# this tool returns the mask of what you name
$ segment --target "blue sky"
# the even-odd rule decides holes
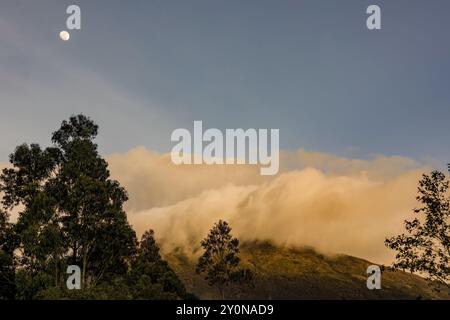
[[[421,161],[431,158],[443,163],[450,162],[450,151],[448,147],[450,110],[450,2],[444,0],[420,1],[373,1],[351,0],[336,1],[238,0],[88,1],[44,1],[3,0],[0,4],[0,136],[0,161],[5,161],[16,145],[25,142],[49,143],[50,135],[62,120],[73,114],[82,112],[93,117],[102,126],[98,141],[103,153],[121,152],[138,145],[160,151],[171,150],[170,133],[178,127],[192,128],[194,120],[203,120],[204,126],[219,128],[280,128],[280,146],[285,149],[303,148],[353,157],[368,158],[375,154],[407,156]],[[68,4],[79,4],[82,11],[82,30],[71,32],[71,40],[63,43],[57,34],[65,28],[65,10]],[[366,7],[376,3],[382,8],[382,31],[368,31],[365,25]]]

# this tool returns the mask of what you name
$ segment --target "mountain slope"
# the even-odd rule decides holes
[[[228,290],[226,297],[230,299],[373,299],[450,299],[448,291],[435,292],[422,277],[403,272],[386,270],[382,274],[382,290],[369,290],[366,286],[367,275],[366,273],[367,267],[374,264],[365,260],[349,256],[342,255],[331,257],[320,254],[312,249],[305,248],[299,249],[277,247],[267,242],[252,242],[241,245],[241,259],[245,266],[252,269],[256,274],[255,287],[249,289],[234,287]],[[182,254],[174,252],[165,257],[185,284],[188,291],[194,294],[201,299],[218,299],[218,291],[209,286],[199,275],[195,274],[195,261]]]

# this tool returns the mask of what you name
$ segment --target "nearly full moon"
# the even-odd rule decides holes
[[[59,33],[59,37],[62,39],[60,40],[67,41],[70,39],[70,34],[66,31],[62,31]]]

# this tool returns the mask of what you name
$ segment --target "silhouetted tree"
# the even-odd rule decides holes
[[[424,174],[419,183],[417,200],[423,205],[413,210],[418,216],[410,221],[406,220],[405,223],[406,234],[402,234],[385,240],[385,243],[388,247],[397,251],[394,267],[425,275],[428,280],[441,284],[450,288],[450,200],[448,196],[449,183],[444,174],[438,171],[432,171],[430,175]]]
[[[220,220],[212,228],[206,238],[201,241],[201,247],[205,250],[203,254],[199,259],[196,270],[197,273],[204,273],[206,279],[211,286],[216,286],[222,299],[225,299],[225,288],[232,283],[239,283],[243,285],[250,283],[254,279],[251,270],[239,268],[240,263],[239,252],[239,240],[231,236],[231,228],[227,222]]]
[[[49,181],[49,190],[57,201],[57,208],[61,219],[63,240],[65,245],[70,251],[72,257],[71,262],[81,266],[83,285],[94,285],[104,277],[127,272],[126,260],[135,250],[136,241],[135,234],[127,221],[126,215],[122,207],[128,197],[126,192],[117,181],[111,180],[107,162],[99,156],[96,145],[93,141],[97,134],[98,128],[96,124],[84,115],[72,116],[69,121],[63,121],[60,129],[53,134],[52,139],[59,151],[60,163],[57,175]]]
[[[133,261],[131,265],[130,277],[131,283],[134,287],[134,298],[139,299],[181,299],[185,297],[186,293],[184,286],[175,273],[170,267],[166,261],[162,259],[159,248],[154,237],[154,230],[149,230],[143,235],[138,248],[136,257]]]
[[[11,226],[8,222],[8,216],[5,212],[0,210],[0,300],[11,299],[15,299],[15,292],[16,288],[15,283],[15,270],[13,252],[13,248],[11,245],[12,237],[11,230]]]
[[[18,206],[23,208],[19,213],[18,221],[13,228],[17,240],[16,247],[20,252],[18,259],[20,270],[17,275],[18,297],[31,298],[35,293],[48,287],[51,283],[56,286],[62,283],[66,264],[78,264],[82,270],[82,286],[86,287],[93,286],[103,279],[127,272],[128,261],[136,249],[136,239],[135,234],[128,222],[122,206],[127,199],[127,194],[117,181],[111,180],[106,161],[98,155],[97,145],[93,142],[99,127],[85,115],[79,115],[62,122],[60,129],[53,133],[52,140],[54,146],[44,149],[36,144],[18,146],[10,158],[12,168],[4,169],[0,178],[0,189],[4,194],[2,202],[4,208],[9,210]]]
[[[19,205],[24,206],[19,215],[18,220],[13,229],[18,240],[17,247],[20,251],[19,264],[22,268],[34,274],[43,270],[54,257],[53,253],[57,252],[56,246],[62,244],[53,238],[58,219],[55,210],[55,201],[48,192],[46,183],[50,178],[56,165],[56,149],[51,148],[43,150],[36,144],[29,145],[24,144],[16,148],[15,152],[10,155],[10,162],[13,167],[4,169],[0,178],[0,189],[4,194],[2,202],[5,209],[11,209]]]
[[[10,156],[11,167],[2,170],[0,177],[0,191],[3,195],[1,203],[4,210],[0,210],[0,299],[58,299],[62,298],[83,299],[179,299],[187,297],[184,285],[160,254],[153,231],[146,232],[139,244],[122,207],[128,197],[126,192],[117,181],[111,179],[107,163],[99,154],[94,140],[98,132],[98,126],[89,118],[83,115],[77,115],[62,123],[59,129],[52,136],[53,146],[43,149],[37,144],[25,144],[18,146]],[[66,286],[66,269],[69,264],[78,265],[82,270],[81,279],[82,290],[68,290]],[[13,224],[8,222],[8,210],[19,210],[17,222]]]

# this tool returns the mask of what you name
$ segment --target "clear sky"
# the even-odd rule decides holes
[[[407,156],[421,161],[430,157],[442,163],[450,162],[450,89],[450,2],[446,0],[397,1],[333,0],[209,0],[51,1],[1,0],[0,5],[0,161],[5,161],[16,145],[25,142],[48,144],[51,132],[57,128],[61,120],[81,112],[90,116],[102,127],[98,141],[103,153],[121,152],[138,145],[160,151],[171,150],[170,134],[176,127],[192,128],[194,120],[203,120],[205,126],[217,128],[280,128],[280,144],[283,149],[303,148],[353,157],[367,158],[375,154]],[[81,8],[82,30],[71,32],[71,39],[64,43],[57,35],[66,28],[66,6],[77,3]],[[369,31],[366,27],[366,7],[376,3],[382,8],[382,31]]]

